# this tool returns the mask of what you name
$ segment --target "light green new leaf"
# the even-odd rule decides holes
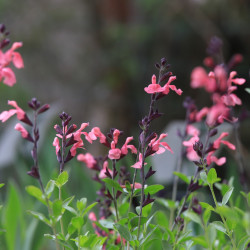
[[[83,198],[77,201],[77,210],[80,212],[78,213],[82,213],[85,208],[87,203],[87,199],[85,198]]]
[[[187,211],[183,213],[185,217],[186,217],[195,222],[201,225],[202,226],[201,218],[195,213],[190,211]]]
[[[39,200],[39,201],[45,205],[46,205],[45,197],[44,196],[41,190],[35,186],[31,185],[26,187],[26,191],[32,196]]]
[[[58,177],[55,181],[55,183],[57,186],[59,188],[66,184],[68,181],[68,173],[65,171],[63,171]]]
[[[158,192],[163,189],[164,189],[164,186],[163,185],[155,184],[156,185],[151,185],[145,188],[144,193],[146,194],[150,193],[148,194],[152,195]]]
[[[211,168],[208,173],[207,178],[207,182],[211,184],[213,184],[217,182],[217,173],[215,169],[213,168]]]
[[[250,88],[245,88],[245,91],[249,93],[250,95]]]
[[[46,194],[49,199],[51,195],[54,190],[55,185],[55,181],[54,180],[50,180],[47,184],[45,190],[45,194]]]
[[[226,229],[224,226],[224,224],[220,221],[215,221],[209,224],[213,226],[216,228],[216,229],[226,234],[227,234]]]
[[[223,197],[222,201],[222,205],[226,205],[232,194],[234,189],[232,186],[225,194]]]
[[[82,217],[75,217],[71,219],[71,222],[74,227],[78,230],[80,230],[84,223],[84,221]]]
[[[61,200],[57,200],[53,202],[52,206],[53,214],[56,218],[62,214],[62,202]]]
[[[28,210],[27,212],[32,215],[36,218],[40,220],[49,226],[51,226],[51,222],[42,214],[37,212]]]
[[[186,183],[189,184],[190,183],[190,179],[184,174],[179,172],[173,172],[173,174],[177,176]]]

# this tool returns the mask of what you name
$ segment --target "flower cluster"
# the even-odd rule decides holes
[[[3,48],[9,44],[9,40],[4,36],[8,35],[8,31],[7,33],[3,24],[0,24],[0,82],[3,78],[3,83],[9,86],[13,86],[16,82],[16,78],[15,75],[13,71],[9,66],[12,62],[15,67],[19,69],[24,67],[23,61],[22,57],[19,52],[15,52],[18,48],[22,47],[22,42],[14,42],[10,49],[4,52],[2,51],[2,47]],[[1,38],[2,36],[3,38],[2,40]]]

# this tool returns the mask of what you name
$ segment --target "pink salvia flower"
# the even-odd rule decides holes
[[[243,78],[234,78],[237,74],[237,72],[236,71],[232,71],[229,76],[228,83],[229,87],[231,84],[232,83],[233,83],[237,85],[242,85],[247,81]]]
[[[100,179],[103,179],[109,177],[106,175],[106,171],[108,171],[111,176],[113,175],[113,171],[108,168],[108,161],[104,161],[102,170],[100,171],[99,176]]]
[[[109,159],[114,160],[120,159],[121,155],[121,150],[115,147],[115,143],[113,140],[111,143],[111,150],[110,148],[109,153],[108,155]]]
[[[116,145],[118,143],[118,139],[120,134],[120,131],[117,129],[115,129],[113,133],[113,140]]]
[[[220,147],[220,144],[224,144],[225,145],[232,150],[235,150],[236,148],[233,144],[227,141],[222,140],[222,138],[223,138],[229,135],[229,133],[225,132],[224,132],[218,137],[220,138],[218,138],[214,141],[213,146],[216,150],[217,149]]]
[[[95,164],[96,164],[96,160],[94,158],[90,153],[86,153],[84,156],[84,154],[80,154],[77,156],[77,160],[81,162],[84,162],[89,169],[90,167],[90,169],[94,168]]]
[[[11,68],[7,67],[12,61],[13,63],[16,68],[20,68],[24,67],[23,61],[21,56],[18,52],[14,51],[23,45],[22,44],[21,42],[15,42],[9,50],[4,53],[0,50],[0,81],[1,81],[3,77],[4,79],[3,83],[9,86],[13,86],[16,82],[16,78],[14,73]]]
[[[198,136],[199,133],[198,133],[192,137],[187,141],[183,141],[183,146],[187,147],[186,151],[186,155],[189,160],[192,161],[196,161],[200,158],[199,157],[196,152],[193,148],[193,145],[201,139]]]
[[[60,149],[60,145],[58,137],[55,137],[53,143],[53,147],[54,145],[56,150],[56,154],[57,156]]]
[[[92,128],[92,129],[90,133],[89,132],[87,138],[85,139],[90,140],[96,140],[98,137],[100,141],[100,143],[105,144],[107,143],[106,137],[101,131],[99,127],[96,127]]]
[[[73,145],[70,150],[71,156],[73,156],[73,158],[76,154],[76,149],[79,148],[83,148],[84,144],[82,140],[81,140],[77,142],[73,144]]]
[[[122,147],[121,150],[121,154],[123,155],[127,155],[128,153],[128,149],[130,149],[133,154],[136,154],[137,152],[137,150],[134,145],[128,145],[129,142],[133,140],[133,137],[128,137],[126,140],[126,141]]]
[[[139,161],[135,163],[135,164],[131,166],[132,168],[141,169],[142,167],[142,155],[140,152],[139,157]],[[148,164],[146,163],[144,163],[144,166]]]
[[[30,124],[27,120],[28,119],[25,112],[17,105],[16,101],[8,101],[8,105],[10,105],[14,107],[16,109],[11,109],[8,111],[3,111],[0,115],[0,120],[3,122],[7,121],[9,118],[16,114],[17,115],[17,119],[19,120]]]
[[[158,140],[156,140],[157,136],[151,140],[148,146],[151,147],[153,152],[157,154],[161,154],[161,153],[165,152],[166,149],[172,153],[173,153],[173,152],[169,145],[165,142],[161,142],[162,139],[168,136],[164,133],[159,136]]]
[[[171,82],[175,80],[176,80],[176,76],[171,76],[168,81],[163,87],[163,89],[162,93],[165,95],[167,95],[169,93],[170,89],[174,91],[179,95],[181,95],[183,91],[181,89],[177,89],[175,85],[171,85]]]
[[[217,157],[213,155],[214,151],[212,152],[211,152],[207,155],[206,160],[207,158],[207,164],[209,165],[214,162],[216,165],[220,166],[226,163],[226,157],[217,158]]]
[[[31,136],[27,130],[19,123],[18,122],[15,126],[15,130],[19,131],[21,134],[22,138],[23,138],[32,142],[34,142],[33,138]]]
[[[152,77],[152,83],[146,87],[144,88],[145,92],[149,93],[147,94],[152,94],[159,93],[163,91],[163,89],[160,85],[156,83],[156,77],[154,74]]]

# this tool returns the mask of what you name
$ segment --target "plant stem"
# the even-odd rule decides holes
[[[223,215],[220,212],[219,214],[226,229],[228,235],[230,239],[233,246],[233,249],[237,250],[236,245],[234,241],[232,233],[229,229],[225,219]],[[216,207],[217,208],[219,207],[218,204],[216,197],[214,192],[213,185],[209,183],[209,187],[212,194],[213,199]]]
[[[116,221],[118,222],[119,220],[118,210],[117,205],[117,201],[114,187],[112,187],[112,193],[113,199],[115,210]],[[116,170],[116,161],[114,160],[112,160],[112,170],[113,172],[112,177],[113,182],[114,180],[114,174]]]
[[[142,156],[142,161],[141,165],[142,163],[141,170],[141,178],[142,184],[141,193],[141,197],[140,210],[139,214],[138,227],[137,240],[139,240],[140,232],[141,221],[142,211],[144,199],[144,194],[145,178],[144,168],[145,156],[145,131],[143,131],[142,146],[141,152]]]
[[[40,185],[43,195],[44,195],[50,217],[52,217],[53,213],[50,206],[48,197],[47,197],[42,181],[39,171],[38,163],[37,144],[39,136],[36,136],[40,133],[38,133],[37,122],[37,111],[34,112],[33,134],[34,140],[32,153],[32,157],[34,162],[34,166],[37,170],[39,174],[38,175],[38,181]],[[55,241],[57,250],[60,250],[60,247],[58,242],[56,228],[54,223],[52,220],[52,223],[51,228],[56,240]]]

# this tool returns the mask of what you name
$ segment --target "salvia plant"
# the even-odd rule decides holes
[[[52,249],[199,249],[250,249],[250,196],[246,161],[242,155],[238,131],[242,120],[249,118],[249,112],[235,107],[242,105],[242,101],[237,95],[237,89],[247,82],[242,78],[236,78],[237,72],[232,70],[244,59],[238,54],[234,55],[228,63],[224,62],[222,51],[222,41],[216,37],[211,39],[207,50],[208,56],[204,61],[205,67],[196,67],[191,73],[191,88],[204,88],[211,100],[211,106],[199,108],[191,97],[186,97],[183,106],[186,111],[184,129],[176,131],[182,146],[179,153],[167,143],[167,134],[153,131],[150,126],[164,114],[157,109],[158,102],[172,92],[178,96],[183,95],[183,91],[175,85],[176,76],[169,70],[170,66],[164,57],[156,64],[157,76],[153,75],[150,84],[144,88],[149,100],[149,109],[138,124],[138,139],[131,136],[124,138],[123,132],[114,127],[107,132],[98,127],[91,127],[87,121],[77,127],[69,113],[62,112],[58,118],[58,124],[54,125],[55,137],[53,141],[57,163],[57,174],[46,183],[40,169],[38,153],[38,144],[40,137],[39,123],[40,117],[51,108],[48,104],[42,104],[34,97],[28,102],[29,112],[21,108],[15,100],[7,101],[12,108],[0,114],[0,120],[4,123],[14,115],[19,120],[14,129],[20,132],[21,136],[31,148],[32,165],[27,173],[38,184],[26,186],[27,193],[33,197],[33,202],[39,202],[45,209],[40,212],[30,210],[26,212],[47,226],[47,233],[38,236],[53,242]],[[74,158],[92,171],[92,178],[98,188],[96,195],[96,202],[90,204],[85,197],[76,200],[74,194],[70,194],[67,185],[70,175],[67,166]],[[22,46],[22,42],[16,42],[8,49],[10,42],[5,26],[0,25],[0,81],[11,87],[17,82],[12,66],[19,69],[23,67],[23,58],[17,50]],[[167,152],[179,154],[174,174],[166,171],[166,175],[173,175],[172,197],[157,197],[157,193],[165,188],[161,185],[152,183],[156,170],[149,159],[155,155]],[[223,155],[222,146],[234,154],[240,180],[236,180],[233,176],[227,180],[222,179],[217,172],[221,165],[228,164],[227,157]],[[10,225],[3,223],[0,228],[4,245],[8,249],[22,249],[14,244],[16,238],[11,238]],[[103,145],[105,154],[101,156],[95,156],[88,151],[88,144],[99,143]],[[190,161],[195,171],[189,177],[182,172],[186,161]],[[182,197],[177,196],[179,181],[187,185]],[[236,181],[240,183],[242,190],[235,191],[234,185]],[[230,132],[224,131],[225,122],[231,126]],[[13,237],[19,237],[14,231]]]

